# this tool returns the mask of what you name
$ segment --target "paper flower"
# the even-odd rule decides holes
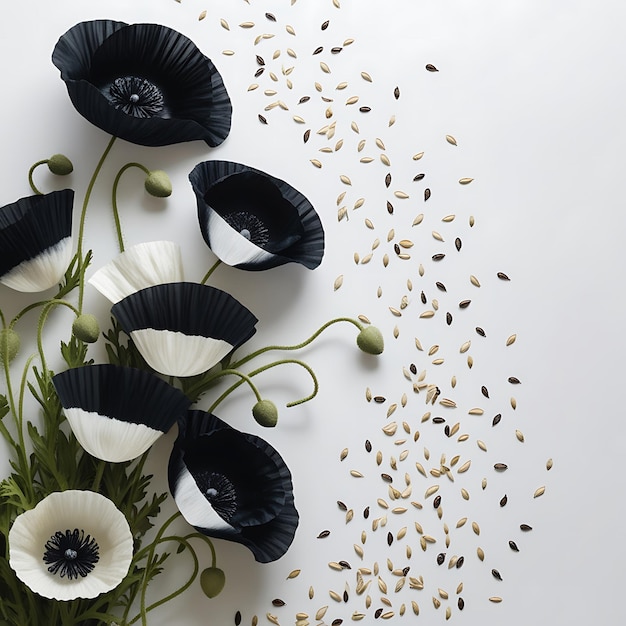
[[[74,490],[50,493],[32,509],[21,514],[15,519],[8,536],[10,565],[20,579],[33,591],[45,597],[64,601],[79,598],[91,598],[116,587],[127,574],[133,554],[133,539],[127,520],[109,499],[95,492]]]
[[[68,189],[41,195],[35,195],[22,198],[13,203],[0,208],[0,282],[19,292],[36,292],[45,290],[57,284],[61,279],[71,260],[72,253],[71,227],[74,190]]]
[[[253,336],[257,319],[250,311],[229,294],[216,288],[198,283],[181,282],[158,285],[144,289],[128,296],[113,306],[111,312],[118,320],[122,328],[132,339],[142,356],[151,367],[161,374],[184,377],[196,375],[206,371],[215,365],[230,352]]]
[[[85,450],[94,456],[105,461],[118,462],[131,460],[141,455],[183,415],[190,405],[190,400],[180,391],[149,372],[133,368],[103,364],[69,369],[53,377],[53,382],[68,421],[76,437]]]
[[[312,205],[304,195],[285,182],[270,175],[242,164],[224,161],[207,161],[197,165],[190,174],[189,178],[197,199],[198,217],[203,238],[212,251],[226,264],[248,270],[261,270],[296,261],[311,270],[321,263],[324,250],[324,231],[320,220]]]
[[[114,304],[135,292],[150,286],[166,283],[183,281],[183,268],[180,247],[177,243],[169,241],[153,241],[136,245],[122,253],[117,257],[94,273],[88,281],[109,300]]]
[[[240,432],[213,415],[202,411],[189,411],[187,419],[179,423],[179,434],[171,454],[168,471],[169,485],[177,506],[187,521],[199,531],[209,536],[238,542],[249,548],[258,562],[269,562],[279,559],[292,543],[298,523],[298,514],[294,506],[293,487],[290,472],[280,455],[272,446],[258,436]]]
[[[165,26],[153,24],[129,24],[110,20],[79,22],[61,37],[54,48],[52,61],[60,71],[73,104],[79,113],[92,123],[108,133],[139,145],[160,146],[200,139],[215,147],[223,142],[230,130],[232,106],[221,77],[214,65],[186,36]]]

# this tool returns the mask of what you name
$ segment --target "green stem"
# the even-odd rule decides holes
[[[53,308],[57,306],[66,306],[78,316],[81,313],[70,303],[63,300],[51,300],[45,304],[40,315],[37,332],[37,344],[44,375],[48,376],[48,373],[45,356],[43,348],[43,328],[47,319],[48,315]]]
[[[81,313],[82,309],[84,294],[84,279],[86,267],[83,257],[82,250],[87,209],[90,198],[95,182],[104,162],[116,139],[114,135],[110,140],[101,157],[93,173],[88,185],[81,211],[78,240],[77,247],[78,247],[79,279],[79,287],[78,308]]]
[[[93,484],[91,490],[95,492],[99,492],[100,486],[101,481],[103,476],[104,470],[106,466],[106,462],[102,460],[98,460],[96,471]]]
[[[212,274],[222,263],[222,261],[218,259],[211,268],[210,268],[201,281],[201,284],[206,284],[206,283]]]
[[[231,365],[232,368],[237,369],[249,361],[266,352],[274,350],[287,350],[291,351],[300,349],[308,345],[313,341],[325,330],[332,325],[341,322],[347,322],[352,324],[357,327],[360,331],[363,330],[363,325],[358,321],[352,318],[344,317],[340,317],[330,320],[324,324],[308,338],[299,344],[291,345],[273,345],[262,348],[244,357]]]
[[[212,541],[208,536],[198,532],[185,535],[184,539],[188,540],[192,538],[197,538],[203,540],[209,547],[211,551],[211,555],[212,561],[211,567],[214,568],[216,567],[217,557],[214,545]]]
[[[245,382],[248,384],[255,395],[256,399],[260,402],[262,398],[258,390],[252,381],[250,377],[252,375],[247,375],[237,370],[229,368],[229,369],[222,370],[215,375],[215,376],[211,378],[211,382],[221,377],[228,375],[236,375],[241,379],[235,384],[235,388],[244,383]],[[218,402],[214,406],[220,403]]]
[[[135,162],[131,162],[124,165],[117,174],[114,181],[112,191],[112,208],[119,248],[120,252],[124,252],[124,247],[121,224],[119,214],[117,202],[117,191],[120,179],[124,172],[132,167],[136,167],[142,170],[147,176],[151,172],[143,165]]]
[[[48,163],[48,159],[44,159],[46,160],[41,160],[32,165],[29,170],[28,177],[29,184],[31,188],[36,195],[43,195],[41,191],[35,186],[33,178],[33,174],[35,169],[40,165]]]

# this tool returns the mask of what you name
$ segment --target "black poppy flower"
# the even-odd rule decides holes
[[[287,550],[293,541],[299,518],[294,505],[293,487],[290,472],[279,453],[268,443],[258,436],[240,432],[211,414],[195,410],[188,412],[187,418],[179,423],[179,434],[171,454],[168,471],[169,486],[178,508],[187,521],[199,531],[209,536],[238,542],[249,548],[258,562],[269,562],[279,559]]]
[[[262,270],[292,262],[298,262],[311,270],[321,263],[324,251],[324,231],[319,217],[309,200],[300,192],[284,181],[263,172],[239,163],[215,160],[198,164],[191,172],[189,178],[197,199],[198,215],[202,235],[206,243],[222,262],[245,270]]]
[[[215,365],[226,355],[253,336],[257,319],[249,310],[228,293],[208,285],[186,282],[157,285],[143,289],[124,298],[112,307],[111,312],[118,320],[122,328],[131,338],[146,362],[160,374],[184,377],[196,375],[206,371]]]
[[[64,601],[80,598],[93,598],[116,587],[128,573],[133,554],[133,538],[128,522],[112,501],[98,493],[90,491],[68,490],[49,494],[32,509],[20,514],[15,520],[8,534],[10,565],[20,579],[33,591],[44,597]]]
[[[18,291],[25,292],[36,292],[45,290],[57,284],[64,274],[72,258],[72,243],[71,234],[74,191],[68,189],[44,194],[25,197],[0,208],[0,282]]]
[[[69,369],[53,377],[53,382],[65,414],[74,434],[84,449],[97,458],[110,462],[119,462],[131,460],[141,455],[185,413],[190,405],[190,400],[181,392],[150,372],[132,368],[106,364]]]
[[[52,59],[67,87],[70,98],[78,112],[89,121],[108,133],[139,145],[160,146],[194,140],[204,140],[210,146],[216,146],[223,142],[230,130],[232,106],[221,76],[209,58],[203,55],[193,42],[179,32],[158,24],[129,24],[110,20],[79,22],[61,37],[54,48]]]

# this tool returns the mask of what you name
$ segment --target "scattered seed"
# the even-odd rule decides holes
[[[428,188],[427,187],[424,191],[424,201],[427,201],[431,196],[431,190]]]
[[[322,164],[319,160],[315,159],[311,159],[310,162],[317,168],[321,168],[322,166]]]
[[[502,272],[498,272],[497,275],[498,278],[505,281],[509,281],[510,279],[506,274]]]
[[[534,493],[533,498],[536,498],[542,496],[545,492],[545,486],[540,486],[542,487],[537,488]]]
[[[475,329],[476,333],[483,337],[486,337],[486,334],[484,330],[480,327],[476,327]]]
[[[466,185],[470,183],[475,179],[472,178],[467,177],[459,179],[459,183],[462,185]]]
[[[445,137],[446,141],[452,145],[456,146],[457,144],[457,142],[455,138],[451,135],[446,135]]]
[[[499,503],[501,508],[502,507],[506,506],[508,499],[507,495],[505,494],[501,499]]]
[[[432,72],[438,72],[439,70],[433,65],[429,63],[428,62],[425,67],[427,71]]]
[[[294,570],[293,570],[288,574],[287,579],[292,579],[297,577],[301,572],[301,570],[300,569],[296,569]]]
[[[520,529],[525,532],[527,532],[532,530],[532,528],[530,525],[523,523],[520,525]]]
[[[508,467],[506,464],[502,463],[495,463],[494,465],[494,469],[497,471],[504,471],[508,469]]]
[[[322,530],[317,536],[317,538],[324,538],[329,536],[330,534],[330,530]]]
[[[493,419],[492,422],[492,426],[496,426],[501,420],[501,414],[496,414]]]
[[[259,114],[258,113],[258,117],[259,121],[263,124],[267,124],[268,123],[267,120],[263,115]],[[321,162],[319,166],[320,168],[321,166]]]

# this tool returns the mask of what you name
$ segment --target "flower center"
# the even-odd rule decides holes
[[[44,552],[43,560],[48,566],[48,571],[53,574],[58,574],[62,578],[67,577],[70,581],[79,577],[86,577],[94,568],[99,559],[99,547],[95,540],[89,535],[85,535],[84,531],[76,529],[72,531],[68,529],[64,532],[56,531],[46,543]]]
[[[155,116],[163,110],[164,106],[164,99],[161,90],[151,82],[143,78],[132,76],[117,78],[111,85],[109,89],[111,100],[116,109],[120,109],[125,113],[138,118],[149,118]]]
[[[269,241],[269,230],[265,225],[256,215],[242,211],[238,211],[224,216],[225,221],[235,230],[246,239],[260,248]]]
[[[208,478],[205,495],[211,504],[214,510],[227,522],[231,519],[237,508],[236,495],[235,489],[230,480],[221,474],[211,473]]]

